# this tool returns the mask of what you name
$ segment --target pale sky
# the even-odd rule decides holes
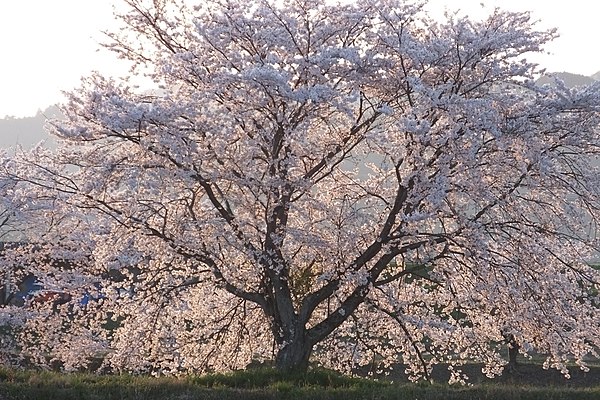
[[[38,110],[61,101],[61,91],[71,89],[78,85],[79,78],[95,69],[107,74],[117,74],[125,69],[118,66],[118,60],[110,53],[99,49],[103,36],[100,30],[109,29],[114,25],[112,11],[113,4],[120,4],[119,0],[3,0],[0,9],[0,118],[7,115],[20,117],[34,115]],[[587,75],[600,71],[600,20],[600,2],[585,0],[553,1],[535,0],[429,0],[429,7],[433,14],[441,15],[445,6],[451,10],[461,9],[465,13],[475,18],[481,18],[497,6],[509,10],[530,10],[536,18],[541,20],[540,27],[558,27],[561,35],[547,50],[552,54],[534,59],[551,71],[565,71]]]

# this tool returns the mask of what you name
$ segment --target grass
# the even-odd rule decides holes
[[[496,400],[514,399],[533,400],[587,400],[600,399],[600,386],[590,387],[546,387],[507,383],[483,383],[468,387],[437,384],[424,384],[394,383],[346,377],[330,371],[315,369],[306,374],[284,375],[270,369],[258,369],[231,373],[197,376],[152,378],[148,376],[122,375],[65,374],[43,371],[20,371],[0,369],[0,399],[77,400],[83,399],[98,400],[103,399],[134,400],[174,399],[178,400],[207,399],[241,400],[260,399],[292,399],[341,400],[367,399],[374,400],[436,400],[440,399],[449,400],[485,399]]]

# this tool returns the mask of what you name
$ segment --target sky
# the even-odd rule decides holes
[[[113,6],[121,4],[119,0],[3,0],[0,6],[0,118],[7,116],[21,117],[34,115],[37,111],[62,101],[62,91],[77,87],[80,77],[96,70],[108,75],[119,75],[126,70],[110,52],[100,49],[104,36],[100,31],[114,29]],[[600,70],[600,25],[597,20],[600,13],[600,2],[585,0],[553,1],[534,0],[429,0],[427,5],[433,16],[441,16],[444,9],[458,10],[474,18],[482,18],[496,7],[517,11],[529,10],[540,23],[541,28],[557,27],[562,36],[546,49],[551,53],[534,59],[550,71],[556,72],[565,71],[586,75],[592,75]]]

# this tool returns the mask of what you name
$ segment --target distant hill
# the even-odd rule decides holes
[[[50,137],[44,129],[44,125],[47,119],[59,116],[60,112],[57,107],[53,106],[43,111],[39,111],[35,116],[22,118],[8,117],[0,120],[0,148],[6,148],[13,147],[18,145],[24,148],[30,148],[43,140],[50,141]]]
[[[549,84],[553,84],[555,77],[560,79],[570,88],[580,86],[585,86],[595,82],[595,80],[600,80],[600,71],[593,76],[598,76],[597,78],[576,74],[565,72],[552,73],[542,76],[535,82],[540,85]]]
[[[55,105],[43,111],[39,111],[35,116],[22,118],[7,117],[0,120],[0,148],[9,148],[19,145],[26,149],[33,147],[36,144],[43,140],[48,141],[52,144],[52,140],[44,129],[44,125],[47,119],[53,117],[60,116],[60,112]],[[588,85],[596,81],[600,81],[600,70],[590,77],[566,72],[550,73],[539,78],[536,83],[540,85],[547,84],[553,84],[555,76],[563,80],[568,87],[572,87]]]

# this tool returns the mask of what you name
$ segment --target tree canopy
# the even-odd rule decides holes
[[[28,359],[77,369],[101,353],[105,369],[172,373],[242,368],[252,361],[273,360],[281,370],[305,369],[310,361],[345,372],[376,361],[383,368],[402,362],[412,378],[426,377],[436,363],[459,365],[468,360],[484,363],[488,375],[500,374],[505,363],[501,353],[508,337],[524,353],[535,351],[548,355],[546,365],[563,370],[572,359],[585,368],[585,359],[598,356],[600,329],[597,293],[600,274],[588,265],[598,250],[600,85],[569,89],[561,85],[535,86],[541,69],[526,58],[556,36],[553,31],[537,31],[529,14],[497,10],[481,22],[451,14],[441,23],[428,17],[421,4],[392,0],[367,0],[338,4],[316,0],[267,1],[210,0],[193,7],[176,0],[125,0],[131,10],[119,17],[123,29],[109,33],[108,47],[131,64],[131,75],[113,80],[96,74],[86,77],[61,108],[67,118],[47,125],[60,146],[55,150],[37,148],[2,161],[0,184],[21,221],[30,223],[29,243],[4,256],[25,263],[47,287],[72,294],[72,302],[52,307],[31,306],[18,334]],[[130,84],[140,77],[154,89]],[[462,379],[458,368],[453,368],[452,380]]]

